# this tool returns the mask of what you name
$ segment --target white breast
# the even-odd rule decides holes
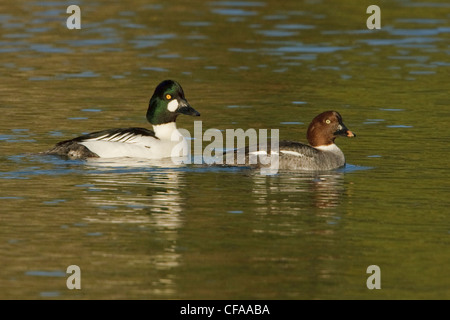
[[[329,145],[318,146],[316,147],[315,148],[322,151],[326,151],[336,153],[342,153],[341,149],[335,144],[333,143]]]

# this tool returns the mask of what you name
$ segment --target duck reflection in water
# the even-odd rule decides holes
[[[311,207],[322,208],[334,208],[339,206],[341,202],[341,196],[345,193],[344,178],[344,172],[340,171],[330,171],[321,173],[313,172],[309,173],[305,172],[300,173],[296,172],[287,172],[285,171],[275,176],[266,176],[257,174],[253,174],[255,185],[253,192],[256,202],[260,204],[266,203],[266,206],[259,206],[259,210],[266,211],[265,214],[270,214],[285,213],[287,209],[294,214],[302,212]]]

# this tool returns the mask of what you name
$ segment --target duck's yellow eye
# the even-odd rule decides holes
[[[326,122],[326,124],[330,124],[332,122],[328,119],[324,122]]]
[[[168,94],[164,97],[168,100],[172,99],[172,96],[169,94]]]

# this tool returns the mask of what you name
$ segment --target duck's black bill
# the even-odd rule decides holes
[[[179,113],[192,116],[200,116],[200,113],[193,108],[187,103],[183,104],[180,104],[180,106],[177,111]]]
[[[347,127],[343,125],[340,125],[339,128],[340,129],[333,134],[336,136],[354,137],[356,137],[356,134],[353,132],[347,129]]]

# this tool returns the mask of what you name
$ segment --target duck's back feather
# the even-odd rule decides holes
[[[125,128],[109,129],[95,132],[84,135],[78,137],[68,141],[74,141],[81,142],[89,140],[105,141],[118,142],[129,143],[133,143],[133,139],[140,136],[152,137],[158,139],[153,131],[145,128],[138,128],[134,127],[132,128]],[[62,143],[67,142],[67,141],[63,141]]]
[[[136,128],[121,128],[98,131],[80,136],[73,139],[62,141],[58,143],[51,149],[44,153],[74,158],[83,159],[93,157],[99,157],[99,155],[92,151],[86,146],[83,143],[95,141],[111,142],[115,142],[127,144],[139,144],[139,139],[144,137],[158,139],[153,131],[143,128]]]

